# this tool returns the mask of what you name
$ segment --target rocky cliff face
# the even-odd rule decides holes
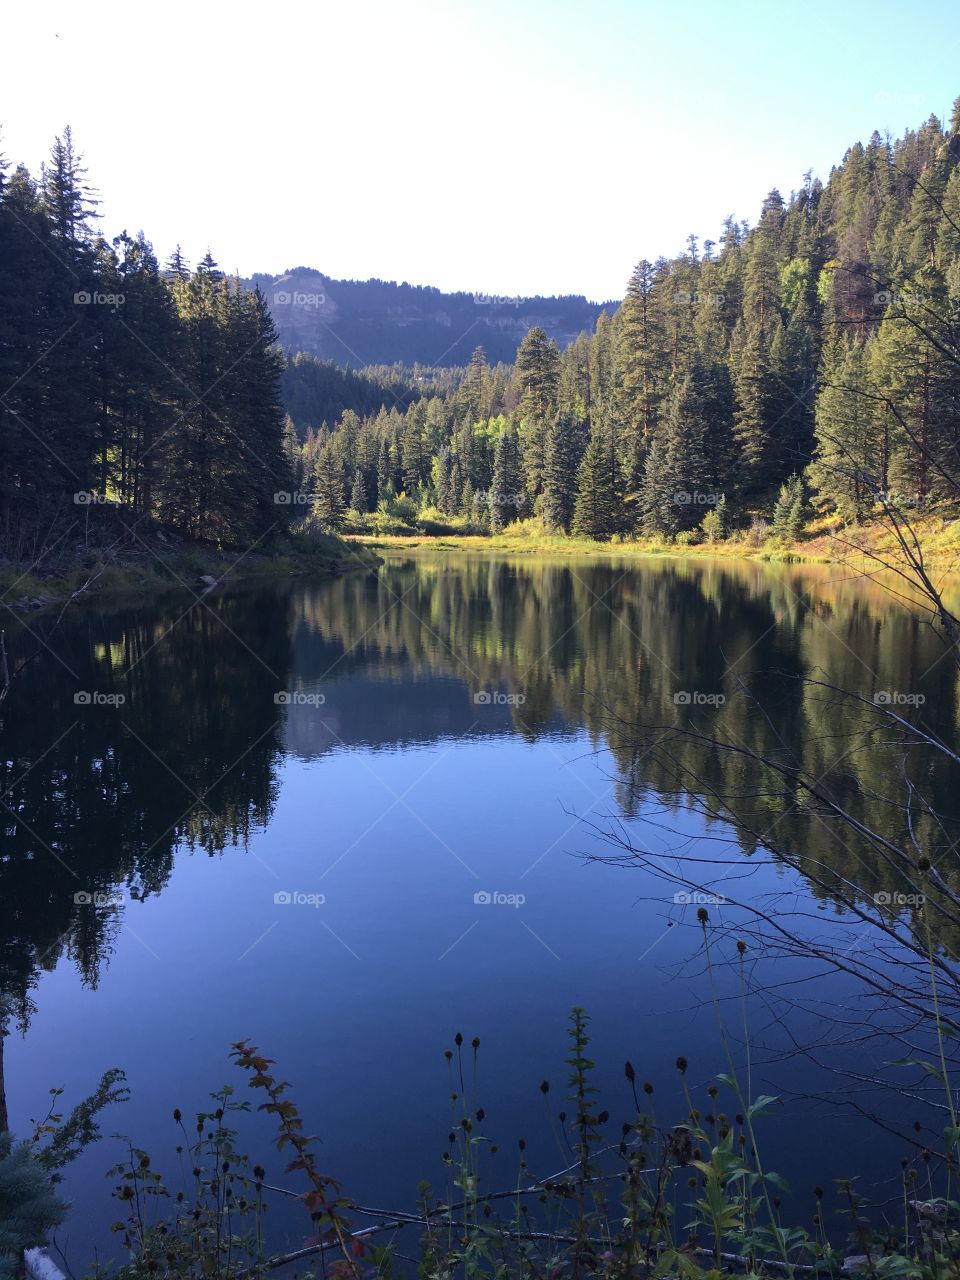
[[[515,298],[476,293],[444,293],[434,288],[374,280],[362,281],[334,280],[315,270],[300,267],[278,276],[256,275],[245,283],[261,287],[276,322],[284,349],[302,351],[352,367],[400,362],[443,366],[464,365],[475,347],[482,344],[490,361],[513,361],[517,347],[528,329],[538,324],[563,347],[584,330],[591,331],[601,310],[614,311],[618,303],[597,304],[580,296]]]

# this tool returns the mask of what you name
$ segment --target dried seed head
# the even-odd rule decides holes
[[[461,1033],[457,1032],[455,1036],[455,1043],[458,1048],[462,1045],[463,1041],[463,1037]]]
[[[654,1087],[650,1081],[646,1081],[643,1086],[643,1090],[645,1094],[649,1096],[653,1094],[654,1090]]]
[[[540,1085],[540,1090],[545,1096],[549,1091],[549,1083],[547,1080],[543,1080]]]
[[[676,1066],[679,1072],[682,1074],[686,1073],[688,1066],[688,1060],[682,1055],[676,1059]]]
[[[747,945],[743,939],[737,941],[736,946],[738,951],[740,955],[744,954],[747,948]]]
[[[705,924],[708,922],[709,917],[707,909],[704,907],[700,907],[697,912],[697,918],[700,923]]]
[[[624,1070],[627,1080],[632,1083],[635,1079],[636,1075],[635,1070],[630,1060],[626,1061]]]

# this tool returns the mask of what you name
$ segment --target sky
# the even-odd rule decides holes
[[[635,261],[682,251],[689,233],[717,240],[725,215],[755,222],[763,196],[775,185],[786,196],[810,169],[824,180],[852,143],[888,129],[894,136],[935,114],[946,119],[960,90],[960,8],[951,0],[686,0],[338,0],[288,0],[283,4],[97,4],[44,0],[6,13],[0,74],[0,152],[37,173],[54,137],[69,123],[100,199],[104,234],[144,230],[164,260],[178,242],[193,262],[209,248],[224,269],[275,274],[302,264],[337,278],[378,278],[505,295],[581,293],[597,301],[620,297]]]

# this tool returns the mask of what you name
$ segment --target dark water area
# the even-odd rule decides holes
[[[5,1046],[6,1089],[14,1132],[45,1112],[52,1085],[75,1102],[113,1065],[125,1071],[133,1098],[104,1118],[104,1134],[126,1133],[174,1172],[172,1109],[200,1110],[223,1082],[249,1093],[227,1056],[232,1042],[248,1037],[276,1061],[321,1145],[322,1164],[360,1203],[412,1209],[421,1177],[444,1195],[449,1083],[443,1053],[457,1032],[481,1038],[478,1091],[502,1165],[500,1187],[513,1185],[521,1135],[533,1175],[544,1176],[571,1162],[554,1140],[540,1082],[550,1080],[549,1110],[563,1105],[566,1016],[575,1004],[587,1008],[612,1142],[633,1110],[623,1061],[653,1083],[658,1123],[683,1118],[678,1053],[690,1060],[686,1083],[703,1106],[707,1084],[752,1042],[752,1088],[781,1098],[758,1128],[766,1162],[792,1183],[798,1215],[810,1219],[813,1184],[868,1173],[878,1201],[897,1195],[901,1141],[849,1110],[831,1074],[791,1048],[821,1036],[824,1009],[854,1009],[854,984],[813,964],[748,954],[751,994],[741,1002],[743,973],[727,936],[717,946],[712,1000],[696,906],[648,870],[598,863],[610,824],[649,850],[691,848],[734,869],[739,895],[787,895],[826,922],[842,910],[802,874],[805,856],[849,874],[841,844],[795,831],[798,863],[779,866],[734,828],[708,827],[694,805],[669,801],[658,755],[641,750],[630,728],[695,714],[760,749],[782,736],[813,761],[845,729],[845,707],[812,697],[801,677],[815,674],[865,697],[909,697],[944,741],[956,742],[957,677],[929,626],[876,584],[858,584],[837,570],[681,561],[559,561],[422,556],[332,581],[279,584],[123,608],[87,605],[48,636],[39,617],[7,628],[12,658],[40,649],[3,706],[0,741],[3,782],[0,869],[0,987],[15,1009]],[[105,1173],[123,1148],[108,1136],[71,1167],[64,1189],[75,1208],[59,1239],[75,1268],[119,1253],[108,1226],[118,1215]],[[891,1055],[882,1038],[833,1042],[829,1062],[877,1074]],[[296,1205],[282,1201],[270,1211],[275,1247],[297,1247],[310,1232]],[[283,1180],[266,1116],[242,1121],[249,1149]],[[857,783],[862,805],[883,785],[884,753],[877,750]],[[949,779],[929,772],[924,786],[946,814],[957,806]],[[885,890],[883,868],[859,866],[864,894]],[[862,1086],[856,1096],[870,1110],[896,1107]],[[718,903],[710,912],[732,927],[738,910]],[[691,757],[691,776],[720,767]],[[800,982],[813,999],[785,999]]]

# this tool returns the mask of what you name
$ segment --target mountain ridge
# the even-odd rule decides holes
[[[257,272],[243,282],[251,287],[260,286],[278,329],[281,346],[289,352],[304,352],[354,368],[382,364],[420,364],[447,367],[466,364],[475,346],[483,346],[491,362],[513,362],[518,345],[531,327],[540,326],[563,349],[583,331],[592,332],[599,314],[616,310],[620,301],[592,302],[583,295],[515,297],[466,291],[446,292],[429,285],[413,285],[371,278],[364,281],[335,279],[314,268],[299,266],[277,275]]]

